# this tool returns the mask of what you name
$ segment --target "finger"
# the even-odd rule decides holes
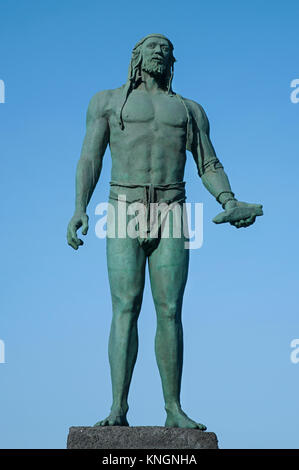
[[[81,221],[80,223],[77,223],[75,227],[73,226],[71,226],[69,230],[70,234],[70,237],[73,242],[78,246],[83,244],[82,240],[80,240],[77,236],[77,229],[82,225]]]
[[[256,217],[257,216],[253,214],[253,215],[245,219],[245,222],[248,223],[253,223],[255,221]]]
[[[254,210],[256,215],[259,216],[263,215],[263,205],[259,204],[250,204],[250,205]]]
[[[244,222],[240,224],[239,223],[239,228],[245,228],[249,226],[250,224],[251,226],[251,223],[249,224],[245,222]]]
[[[235,226],[238,228],[241,228],[243,226],[244,220],[240,220],[235,222]]]
[[[243,222],[242,223],[243,228],[244,227],[247,227],[251,225],[255,222],[256,218],[256,215],[252,215],[252,216],[247,218],[242,221],[239,222]]]
[[[73,242],[77,247],[83,244],[83,241],[78,238],[76,234],[75,235],[71,237],[72,244]]]
[[[253,216],[245,220],[246,226],[252,225],[255,221],[256,220],[256,216]]]
[[[77,250],[78,248],[77,244],[74,242],[72,238],[68,235],[67,239],[68,245],[70,245],[73,249]]]
[[[77,238],[76,236],[76,238],[72,238],[68,239],[68,244],[74,248],[76,251],[78,248],[78,247],[84,244],[82,240]]]
[[[76,231],[75,231],[73,227],[69,227],[68,230],[67,234],[67,238],[68,244],[74,248],[76,251],[80,245],[83,245],[83,241],[77,237]]]
[[[89,221],[87,214],[85,214],[82,218],[82,234],[85,235],[87,234],[89,226],[88,225],[88,219]]]
[[[76,240],[73,239],[73,242],[76,243],[77,247],[78,247],[84,244],[84,242],[80,239],[76,237]]]
[[[225,212],[221,212],[212,219],[214,223],[219,224],[224,223],[229,221],[227,214]]]
[[[73,240],[73,238],[70,227],[69,227],[67,231],[67,241],[70,246],[76,250],[78,249],[77,245]]]
[[[78,246],[72,241],[68,241],[68,245],[72,247],[74,250],[78,250]]]

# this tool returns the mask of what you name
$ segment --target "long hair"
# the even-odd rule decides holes
[[[129,95],[133,89],[137,88],[141,82],[142,76],[142,50],[141,45],[149,38],[154,37],[158,37],[167,40],[169,44],[171,51],[170,62],[170,66],[167,72],[166,81],[167,93],[173,93],[172,88],[172,83],[174,72],[174,63],[176,60],[173,54],[173,45],[168,38],[161,34],[149,34],[142,39],[137,43],[133,49],[130,63],[129,68],[127,81],[124,87],[124,101],[120,109],[119,122],[120,127],[123,131],[124,125],[122,115],[123,110],[126,103]]]

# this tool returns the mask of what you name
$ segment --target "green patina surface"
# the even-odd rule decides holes
[[[168,197],[185,199],[180,185],[183,181],[187,149],[192,153],[199,175],[204,185],[222,206],[224,210],[213,219],[216,224],[228,222],[238,228],[247,227],[255,222],[256,217],[263,214],[261,205],[241,202],[236,199],[222,165],[217,157],[209,136],[209,123],[204,110],[198,103],[180,96],[172,91],[172,81],[175,61],[172,43],[163,35],[155,34],[147,36],[137,43],[133,51],[126,84],[120,88],[99,92],[91,99],[87,114],[86,132],[76,175],[76,209],[68,227],[67,237],[69,245],[76,250],[84,243],[77,235],[77,230],[82,227],[82,234],[86,236],[88,229],[87,207],[101,173],[103,156],[109,143],[112,161],[110,203],[116,208],[115,194],[125,187],[131,198],[139,200],[140,191],[149,188],[154,193],[172,191]],[[141,307],[145,277],[146,261],[148,265],[151,286],[157,317],[157,327],[155,341],[155,352],[161,378],[167,416],[165,426],[188,427],[205,430],[206,426],[189,418],[181,408],[180,394],[183,358],[183,333],[181,315],[184,290],[188,273],[189,251],[185,249],[185,236],[177,237],[141,240],[137,238],[107,238],[107,262],[113,309],[113,315],[109,343],[109,358],[111,371],[113,402],[109,416],[95,425],[127,425],[128,397],[129,389],[138,349],[138,337],[137,322]]]

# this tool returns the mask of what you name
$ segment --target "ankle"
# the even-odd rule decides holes
[[[169,403],[165,404],[165,409],[167,413],[177,413],[177,412],[181,411],[181,407],[180,403],[176,402],[171,402],[173,403]]]
[[[111,414],[112,414],[116,416],[125,416],[127,413],[129,408],[128,405],[112,405],[111,410]]]

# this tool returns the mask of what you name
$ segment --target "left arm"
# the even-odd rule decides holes
[[[198,170],[198,173],[204,185],[222,206],[225,211],[214,218],[213,221],[217,223],[229,222],[238,228],[250,226],[254,222],[257,215],[262,215],[262,205],[252,204],[237,201],[232,190],[227,176],[222,165],[218,159],[210,139],[210,135],[209,122],[205,112],[199,104],[188,100],[189,107],[191,111],[193,124],[192,142],[190,148]]]

